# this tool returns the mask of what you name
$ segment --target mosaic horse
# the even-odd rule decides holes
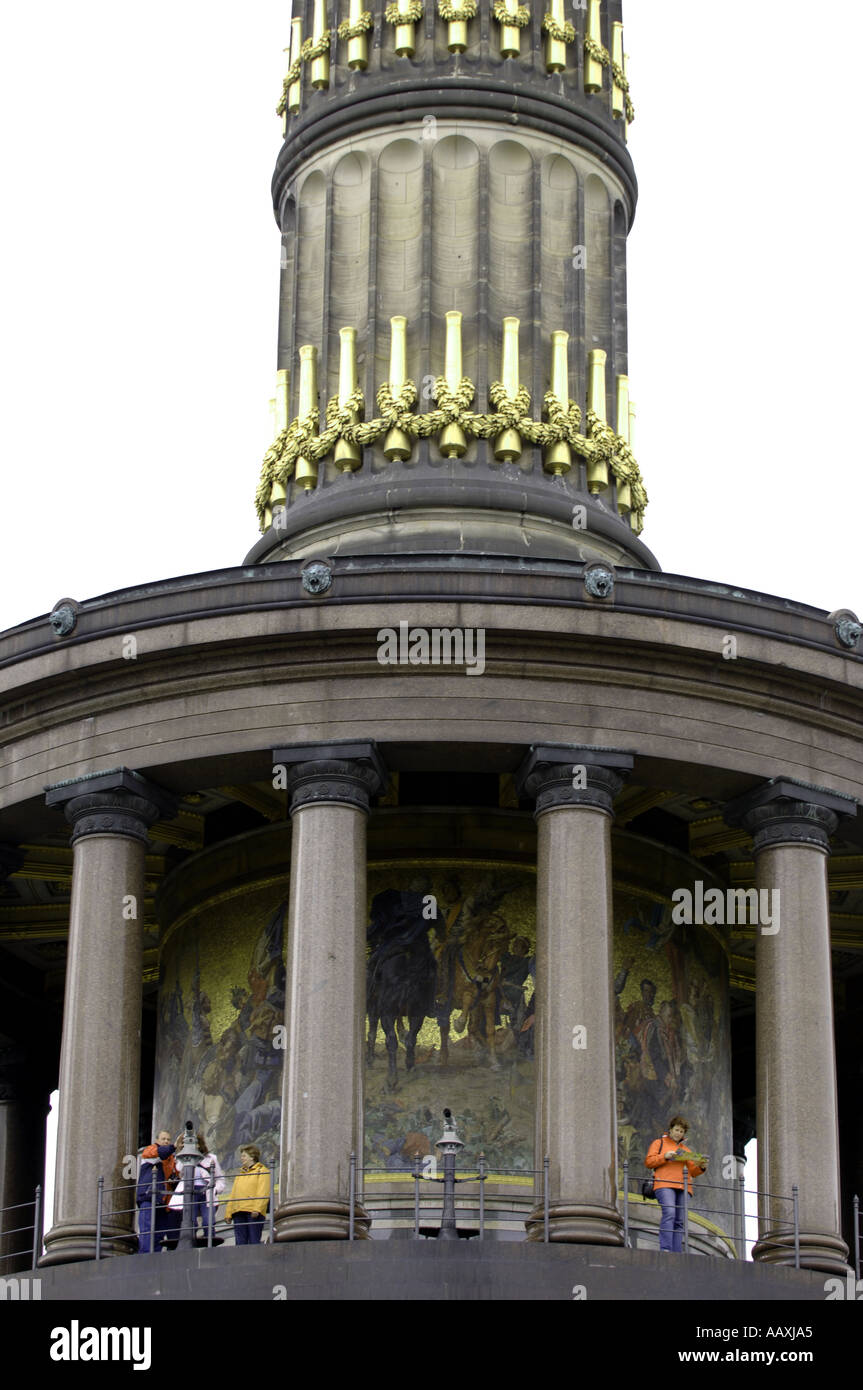
[[[367,961],[366,998],[369,1023],[366,1061],[371,1065],[375,1058],[375,1044],[379,1022],[384,1032],[388,1057],[388,1087],[393,1091],[398,1085],[397,1059],[398,1043],[397,1025],[407,1017],[407,1031],[402,1030],[406,1071],[414,1068],[416,1038],[426,1017],[434,1015],[437,967],[428,939],[428,933],[435,923],[423,915],[425,899],[420,893],[388,890],[375,896],[372,906],[372,920],[366,936],[372,950]]]

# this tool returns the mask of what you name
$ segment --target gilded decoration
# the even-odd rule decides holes
[[[530,395],[523,386],[511,397],[502,381],[493,382],[488,390],[493,413],[477,414],[468,409],[476,391],[472,382],[464,377],[455,391],[448,387],[444,377],[437,377],[434,388],[435,410],[416,415],[412,408],[417,399],[417,386],[411,379],[395,389],[385,382],[378,390],[377,401],[380,416],[363,423],[358,420],[364,409],[364,395],[359,387],[342,403],[333,395],[326,408],[324,429],[320,433],[317,410],[294,420],[281,432],[265,455],[255,501],[261,530],[266,530],[266,516],[275,483],[286,487],[301,456],[316,462],[323,459],[341,438],[361,446],[369,446],[395,428],[415,438],[428,438],[456,423],[470,437],[489,439],[511,428],[531,443],[544,446],[566,441],[586,462],[607,461],[618,479],[630,483],[633,512],[641,518],[648,502],[640,472],[627,441],[590,410],[587,417],[589,434],[580,434],[581,410],[573,402],[564,408],[555,394],[549,390],[542,399],[548,421],[536,421],[529,417]]]

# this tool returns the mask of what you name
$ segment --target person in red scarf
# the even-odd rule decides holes
[[[174,1156],[175,1148],[168,1131],[163,1130],[158,1134],[156,1143],[146,1146],[141,1152],[141,1164],[136,1191],[136,1199],[139,1210],[139,1225],[138,1246],[139,1253],[150,1253],[154,1247],[159,1250],[163,1236],[173,1226],[167,1204],[179,1178]],[[153,1189],[156,1193],[155,1210],[155,1226],[151,1231],[151,1216],[153,1212]]]

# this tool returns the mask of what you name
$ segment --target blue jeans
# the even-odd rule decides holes
[[[138,1210],[138,1253],[151,1253],[154,1249],[158,1252],[161,1248],[162,1238],[168,1228],[168,1214],[163,1202],[157,1201],[155,1208],[155,1228],[151,1233],[151,1220],[152,1210],[150,1202],[143,1203]]]
[[[660,1239],[660,1251],[675,1253],[682,1253],[684,1210],[684,1192],[682,1188],[676,1189],[664,1187],[656,1190],[656,1196],[661,1206]]]
[[[236,1211],[233,1216],[233,1223],[236,1245],[240,1245],[260,1243],[263,1229],[264,1217],[255,1213],[246,1211]]]

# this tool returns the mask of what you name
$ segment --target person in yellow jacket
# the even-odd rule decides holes
[[[268,1168],[260,1162],[260,1150],[254,1145],[248,1145],[239,1150],[243,1171],[235,1178],[231,1192],[226,1204],[225,1219],[233,1222],[236,1244],[255,1244],[261,1241],[264,1220],[269,1204],[270,1176]]]

